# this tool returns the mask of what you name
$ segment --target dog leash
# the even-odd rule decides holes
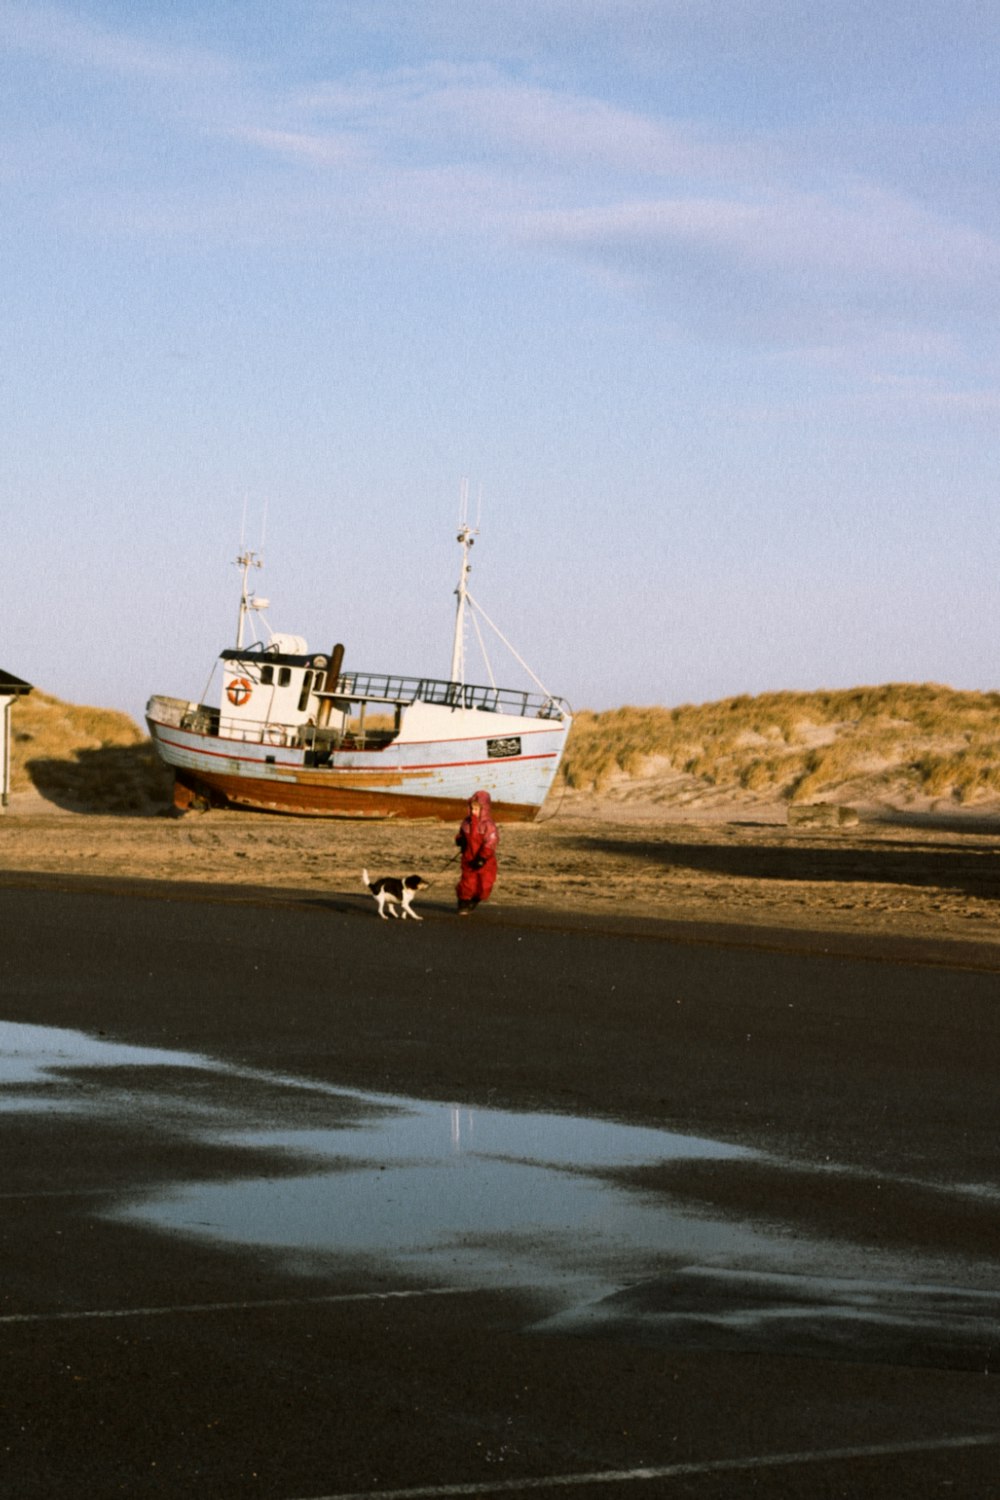
[[[458,849],[454,854],[450,856],[435,874],[427,883],[428,889],[439,881],[445,870],[458,859],[460,858],[462,850]]]

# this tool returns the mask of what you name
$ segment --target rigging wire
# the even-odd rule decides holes
[[[549,698],[554,697],[507,639],[478,602],[467,591],[466,596],[467,600],[482,617],[535,683],[538,688]]]

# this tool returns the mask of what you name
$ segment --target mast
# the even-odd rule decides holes
[[[457,540],[462,549],[462,561],[458,585],[456,589],[457,605],[450,682],[465,686],[465,619],[468,608],[491,685],[496,686],[478,621],[480,617],[511,654],[550,702],[555,702],[552,695],[469,591],[468,578],[471,568],[469,552],[479,531],[477,527],[470,526],[466,520],[467,488],[463,485],[463,508]]]
[[[266,601],[252,601],[248,588],[248,578],[251,567],[262,568],[263,564],[254,551],[246,549],[237,558],[235,564],[242,568],[241,592],[236,643],[236,649],[242,649],[243,645],[244,627],[246,616],[251,609],[266,606]]]
[[[468,575],[471,571],[469,552],[474,543],[474,539],[478,532],[463,521],[457,539],[462,549],[462,559],[458,586],[455,591],[457,598],[457,604],[450,680],[454,683],[464,684],[465,676],[464,631],[466,607],[469,598],[467,584]]]

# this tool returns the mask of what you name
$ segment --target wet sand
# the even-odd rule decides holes
[[[552,1488],[595,1496],[877,1496],[988,1495],[997,1449],[993,1327],[968,1316],[969,1300],[997,1286],[996,1073],[1000,1041],[995,972],[959,942],[930,962],[901,960],[898,937],[866,938],[864,954],[735,924],[679,936],[671,921],[507,904],[462,923],[430,901],[426,923],[381,923],[365,896],[299,884],[269,888],[71,873],[7,872],[0,893],[4,1019],[221,1060],[221,1079],[160,1067],[65,1068],[53,1097],[19,1112],[15,1085],[0,1116],[6,1193],[0,1255],[6,1383],[3,1420],[12,1497],[93,1494],[326,1497],[462,1485],[483,1496]],[[809,1307],[815,1286],[769,1280],[750,1266],[671,1265],[597,1304],[559,1310],[527,1286],[449,1292],[447,1278],[402,1278],[375,1257],[354,1260],[231,1243],[200,1207],[168,1235],[129,1215],[131,1207],[179,1187],[255,1177],[266,1194],[316,1163],[267,1148],[250,1133],[261,1125],[328,1128],[340,1114],[281,1077],[461,1103],[639,1123],[760,1149],[768,1160],[681,1161],[611,1174],[636,1199],[745,1223],[779,1238],[793,1258],[816,1239],[844,1245],[854,1303],[850,1322],[836,1305],[845,1282],[820,1286],[827,1309]],[[927,1281],[966,1295],[953,1337]],[[924,1283],[915,1319],[904,1280]]]
[[[733,806],[727,819],[716,810],[711,821],[620,820],[609,816],[609,805],[581,800],[546,822],[503,827],[499,878],[493,906],[589,918],[606,916],[846,935],[1000,944],[1000,822],[990,818],[878,815],[852,828],[818,831],[796,829]],[[206,884],[236,892],[252,888],[350,895],[359,892],[362,867],[374,875],[419,872],[432,882],[422,907],[448,905],[457,875],[452,827],[432,822],[402,824],[301,820],[227,811],[172,817],[107,816],[67,812],[17,796],[0,824],[0,870],[13,874]]]
[[[774,824],[623,822],[580,816],[505,830],[497,897],[468,922],[453,916],[450,827],[303,823],[245,814],[136,818],[14,811],[0,822],[3,1019],[215,1059],[234,1070],[213,1081],[184,1068],[67,1069],[54,1097],[22,1112],[13,1086],[0,1117],[5,1174],[0,1337],[7,1365],[0,1493],[21,1497],[97,1494],[309,1497],[406,1492],[535,1493],[541,1486],[595,1497],[725,1496],[980,1497],[991,1492],[997,1459],[995,1312],[974,1313],[998,1284],[997,1077],[1000,1048],[997,835],[991,828],[879,825],[808,834]],[[379,1262],[229,1243],[200,1208],[171,1235],[129,1218],[128,1207],[179,1187],[257,1178],[268,1193],[305,1164],[245,1136],[260,1124],[329,1128],[330,1107],[276,1077],[456,1104],[627,1122],[754,1148],[762,1159],[678,1160],[606,1171],[629,1196],[772,1235],[794,1257],[815,1242],[843,1248],[848,1277],[832,1284],[775,1279],[756,1266],[670,1264],[602,1302],[559,1310],[526,1286],[444,1291]],[[363,863],[373,874],[419,869],[435,881],[419,902],[424,923],[381,922],[359,883]]]

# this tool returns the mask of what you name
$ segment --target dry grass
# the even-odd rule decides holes
[[[108,812],[143,811],[169,802],[172,777],[160,763],[151,743],[129,716],[118,711],[68,704],[37,690],[13,704],[11,734],[12,766],[11,785],[14,792],[34,788],[58,804]]]
[[[568,787],[599,792],[616,780],[648,774],[657,766],[697,778],[707,787],[725,787],[805,802],[860,782],[875,796],[881,790],[949,798],[962,805],[1000,796],[1000,693],[959,692],[939,685],[891,684],[830,692],[769,694],[672,709],[627,707],[601,713],[582,712],[574,722],[562,772]]]

